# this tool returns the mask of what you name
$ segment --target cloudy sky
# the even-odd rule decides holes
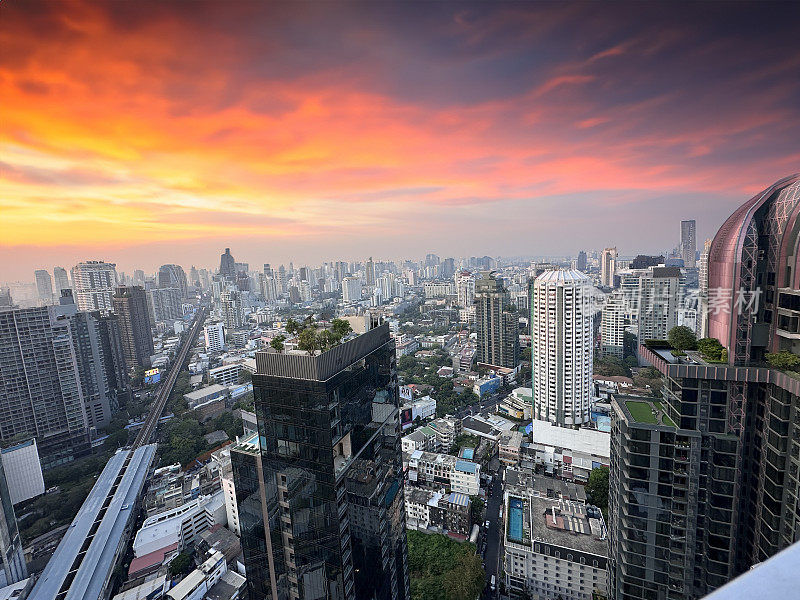
[[[153,269],[163,262],[212,266],[225,245],[242,261],[313,263],[333,259],[419,257],[430,251],[444,255],[561,255],[615,244],[622,254],[665,250],[677,244],[680,218],[696,218],[699,239],[711,236],[730,212],[754,193],[800,166],[800,4],[782,4],[426,3],[117,2],[105,4],[60,0],[44,4],[5,0],[0,13],[0,280],[32,279],[32,269],[94,258],[118,262],[120,270]]]

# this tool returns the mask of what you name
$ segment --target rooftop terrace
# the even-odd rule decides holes
[[[642,398],[620,397],[620,406],[624,406],[628,415],[634,422],[655,425],[663,425],[672,427],[676,427],[675,423],[667,414],[661,402],[643,397]]]

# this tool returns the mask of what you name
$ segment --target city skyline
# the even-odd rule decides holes
[[[697,241],[711,237],[740,199],[797,170],[800,87],[793,76],[800,62],[794,31],[797,5],[693,4],[678,12],[660,5],[433,5],[424,14],[411,5],[210,5],[151,4],[146,11],[123,4],[75,4],[4,3],[0,89],[4,90],[1,183],[5,236],[0,242],[1,280],[29,279],[33,270],[93,258],[113,260],[126,272],[143,263],[213,264],[220,247],[233,246],[243,261],[317,263],[334,256],[418,255],[417,247],[443,255],[575,254],[582,246],[657,253],[676,244],[679,218],[697,220]]]

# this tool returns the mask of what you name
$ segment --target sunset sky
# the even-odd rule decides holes
[[[779,178],[800,169],[800,4],[542,4],[392,3],[96,2],[3,0],[0,13],[0,280],[32,279],[33,268],[70,267],[80,259],[105,259],[130,273],[135,266],[150,271],[163,262],[212,266],[226,245],[241,261],[303,264],[335,259],[420,257],[431,251],[443,256],[568,254],[615,244],[622,254],[661,251],[677,244],[680,218],[696,218],[700,245],[741,202]]]

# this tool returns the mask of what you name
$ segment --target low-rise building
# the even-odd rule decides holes
[[[501,463],[512,466],[517,465],[520,459],[520,450],[523,439],[523,435],[521,431],[514,430],[500,436],[498,447],[499,459]]]
[[[517,387],[510,394],[506,396],[498,406],[497,413],[519,420],[529,420],[532,416],[532,388]]]
[[[215,524],[227,524],[224,498],[221,490],[210,496],[203,496],[176,508],[150,516],[146,519],[134,538],[133,551],[135,557],[139,557],[171,546],[177,543],[179,552],[193,546],[201,533]]]
[[[413,355],[419,348],[419,344],[417,340],[413,339],[410,339],[397,344],[396,348],[396,352],[397,358],[408,355]]]
[[[454,417],[441,417],[431,422],[428,426],[436,432],[438,447],[446,452],[453,446],[455,439],[462,431],[462,427],[461,420]]]
[[[202,600],[213,585],[217,583],[227,571],[227,564],[221,552],[216,552],[204,562],[196,569],[190,573],[174,587],[167,592],[166,597],[171,600]]]
[[[224,364],[215,368],[209,369],[209,377],[220,385],[228,387],[234,386],[239,383],[239,379],[240,373],[243,368],[243,361],[238,361],[228,364]]]
[[[402,429],[405,429],[412,426],[418,419],[423,420],[427,420],[435,417],[436,413],[436,401],[429,394],[417,400],[407,401],[402,404],[400,417]]]
[[[556,426],[548,421],[534,420],[532,423],[531,442],[522,446],[521,450],[522,456],[543,467],[546,473],[558,477],[587,482],[592,469],[610,465],[610,434],[589,428],[574,429]]]
[[[401,439],[401,445],[402,451],[410,454],[416,450],[420,450],[430,452],[435,452],[439,450],[438,440],[435,431],[429,427],[422,427],[408,434]]]
[[[535,598],[548,599],[591,600],[595,594],[607,597],[608,589],[607,560],[607,530],[600,510],[580,502],[549,498],[531,494],[506,491],[504,498],[505,531],[504,548],[504,568],[506,588],[514,595],[528,595]]]
[[[477,396],[482,397],[493,392],[498,390],[503,385],[503,378],[498,376],[491,377],[485,378],[476,381],[473,386],[473,391]]]
[[[218,384],[214,384],[183,395],[187,402],[189,409],[197,412],[199,420],[203,421],[215,418],[222,414],[225,411],[227,400],[230,394],[228,387]]]
[[[425,530],[431,529],[444,533],[449,533],[461,536],[468,536],[470,532],[471,521],[470,514],[470,499],[468,495],[461,493],[453,492],[446,494],[441,491],[429,490],[407,486],[405,492],[406,526],[411,529]]]
[[[451,455],[416,450],[410,454],[404,454],[404,464],[407,468],[408,481],[412,484],[432,489],[447,488],[453,491],[469,495],[475,495],[479,494],[480,478],[480,465]]]

